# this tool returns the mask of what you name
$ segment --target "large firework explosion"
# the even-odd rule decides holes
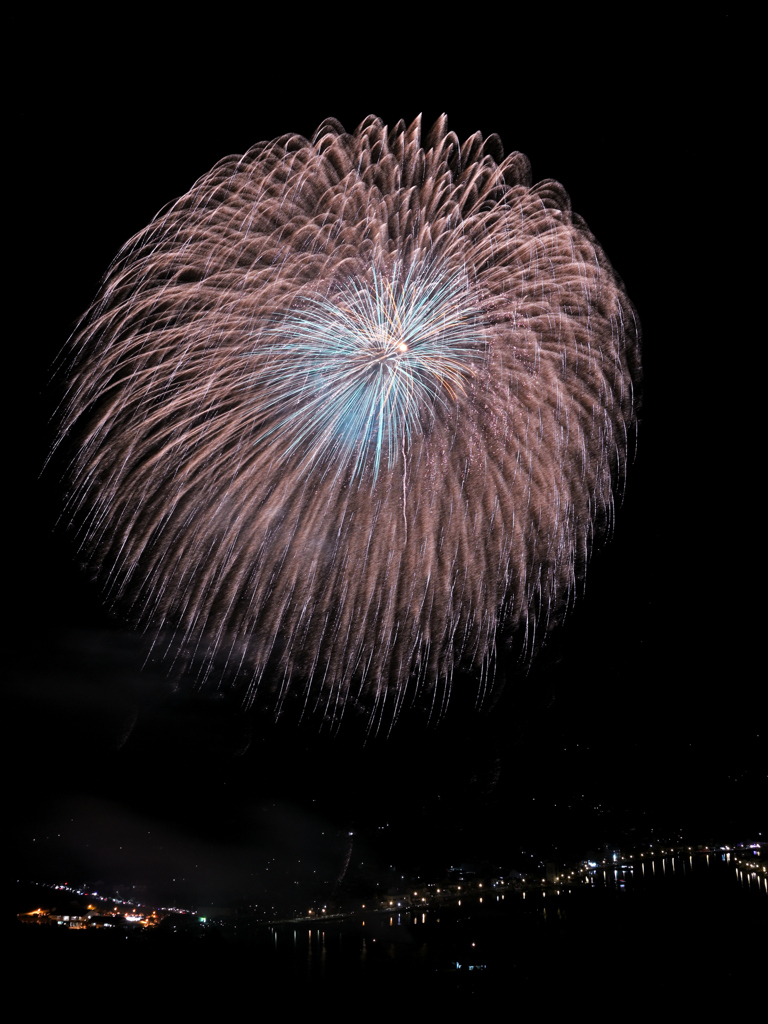
[[[611,524],[615,489],[624,478],[639,379],[638,327],[622,284],[561,186],[550,180],[531,186],[528,160],[517,152],[504,158],[498,137],[471,136],[462,145],[441,117],[422,142],[420,120],[390,128],[370,116],[350,135],[333,119],[322,124],[311,141],[292,134],[223,160],[122,248],[74,339],[61,436],[76,435],[69,504],[85,554],[101,580],[109,601],[168,643],[173,656],[246,681],[250,699],[264,695],[275,708],[288,696],[334,721],[350,706],[363,710],[372,728],[410,704],[442,713],[457,675],[474,679],[480,702],[493,688],[495,650],[501,638],[517,637],[526,657],[573,600],[592,546]]]

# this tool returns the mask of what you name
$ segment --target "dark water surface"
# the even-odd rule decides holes
[[[78,979],[92,990],[152,985],[173,1003],[223,999],[252,991],[289,1006],[303,1002],[363,1000],[397,997],[434,1007],[502,1001],[552,1011],[580,1006],[689,1008],[707,1005],[714,996],[728,996],[733,1010],[764,985],[768,932],[768,882],[738,868],[722,854],[656,857],[631,868],[599,869],[571,889],[467,896],[459,905],[311,924],[286,924],[234,934],[113,936],[103,932],[58,933],[50,928],[25,926],[17,944],[25,974],[61,987]]]
[[[363,927],[328,924],[325,929],[278,926],[273,933],[276,957],[300,962],[309,979],[332,978],[340,971],[349,976],[410,981],[460,992],[506,991],[520,985],[539,985],[549,1000],[577,994],[620,994],[631,986],[641,998],[688,991],[687,998],[713,991],[743,991],[764,971],[768,942],[768,887],[715,854],[657,858],[632,868],[595,871],[586,882],[567,890],[541,890],[518,894],[475,896],[462,900],[462,906],[370,917]]]

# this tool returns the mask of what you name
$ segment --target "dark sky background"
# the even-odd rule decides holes
[[[11,763],[9,794],[17,876],[146,884],[156,898],[221,903],[241,897],[286,899],[295,880],[304,898],[347,871],[346,880],[387,877],[388,865],[429,871],[471,859],[521,865],[527,856],[580,856],[607,841],[682,833],[690,841],[755,839],[764,826],[766,730],[759,709],[750,580],[755,539],[746,474],[742,400],[754,391],[740,379],[757,336],[739,322],[745,285],[746,101],[735,72],[746,27],[723,16],[701,25],[517,25],[504,30],[411,25],[397,38],[361,30],[356,47],[319,25],[310,45],[299,46],[290,30],[212,28],[192,43],[169,26],[126,26],[127,39],[84,42],[73,24],[49,25],[41,38],[16,21],[21,58],[11,157],[12,286],[7,293],[13,328],[5,340],[19,366],[8,381],[13,430],[8,633]],[[351,130],[370,112],[390,123],[422,113],[427,126],[444,110],[460,139],[479,130],[529,155],[535,179],[560,179],[625,282],[643,325],[645,385],[638,449],[611,545],[596,554],[576,611],[527,676],[510,665],[504,698],[491,716],[477,717],[459,705],[437,731],[416,724],[370,742],[246,714],[227,694],[201,690],[155,666],[143,670],[144,644],[104,610],[58,517],[62,493],[54,471],[39,475],[52,441],[56,388],[48,385],[50,366],[121,245],[222,157],[292,130],[308,136],[325,116],[336,116]]]

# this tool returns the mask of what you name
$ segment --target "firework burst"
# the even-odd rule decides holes
[[[297,449],[304,449],[306,466],[332,461],[336,478],[343,479],[351,467],[353,480],[370,467],[372,482],[377,479],[384,449],[389,467],[410,445],[411,428],[439,402],[445,404],[464,391],[464,378],[473,373],[473,362],[481,358],[483,331],[471,316],[466,285],[455,278],[442,281],[440,275],[416,266],[404,272],[396,260],[391,281],[372,266],[370,283],[352,278],[331,298],[310,299],[260,333],[249,357],[252,365],[242,384],[246,391],[260,394],[257,411],[265,433],[254,432],[253,444],[274,446],[277,458],[287,460]]]
[[[420,121],[389,128],[371,116],[349,135],[335,120],[323,123],[312,141],[291,135],[223,160],[122,249],[73,341],[61,435],[77,437],[68,502],[84,551],[111,601],[131,619],[167,638],[174,655],[245,679],[251,700],[263,694],[279,707],[287,695],[335,720],[351,705],[363,709],[371,725],[396,718],[404,703],[443,709],[458,669],[473,673],[487,693],[498,637],[518,635],[528,655],[572,600],[594,542],[611,523],[614,491],[624,476],[639,379],[638,328],[622,285],[560,185],[550,180],[531,186],[528,161],[516,152],[504,158],[498,138],[475,135],[461,144],[441,118],[422,143]]]

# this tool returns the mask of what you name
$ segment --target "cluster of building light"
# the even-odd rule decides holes
[[[145,916],[149,913],[159,912],[165,914],[192,914],[196,912],[187,908],[167,907],[147,908],[146,905],[129,900],[101,895],[97,892],[77,889],[67,883],[61,884],[53,884],[42,882],[32,882],[32,884],[55,891],[65,891],[77,896],[95,899],[114,906],[116,911],[118,906],[144,908],[145,913],[140,916]]]
[[[146,927],[156,926],[161,919],[155,910],[145,915],[129,912],[121,913],[116,906],[110,911],[101,911],[90,903],[83,913],[75,911],[58,913],[54,910],[39,908],[16,916],[21,923],[52,924],[71,929],[104,928],[116,927],[122,925],[123,921],[135,926]]]
[[[734,863],[760,879],[764,878],[768,892],[768,864],[764,861],[746,860],[732,852],[735,848],[723,845],[714,847],[668,846],[625,854],[614,851],[600,861],[585,860],[569,870],[565,868],[558,874],[536,880],[521,875],[511,882],[502,878],[492,883],[493,890],[519,889],[524,897],[526,887],[568,886],[579,881],[587,881],[587,876],[600,868],[631,869],[637,862],[684,853],[721,853]],[[69,927],[108,927],[105,917],[123,917],[127,923],[146,927],[156,924],[166,913],[191,914],[195,912],[185,908],[158,908],[149,912],[140,910],[143,905],[128,900],[108,898],[97,893],[72,888],[68,884],[52,885],[45,883],[33,883],[53,890],[70,892],[76,895],[94,898],[113,905],[112,912],[97,912],[93,905],[89,905],[87,915],[81,915],[82,919],[103,918],[99,924],[71,923]],[[407,896],[380,901],[378,905],[367,909],[384,911],[396,908],[414,910],[416,902],[423,905],[440,895],[440,903],[453,897],[461,907],[462,896],[478,895],[479,902],[483,902],[483,882],[478,882],[473,886],[450,884],[441,889],[431,883]],[[306,912],[306,919],[349,916],[355,912],[351,907],[345,911],[334,908],[329,909],[327,904],[321,907],[311,908]],[[57,921],[64,924],[64,919],[50,911],[39,909],[18,915],[20,920]],[[752,843],[748,847],[756,856],[764,844]],[[117,905],[135,908],[121,914]],[[365,910],[368,905],[362,904],[360,909]],[[78,915],[68,915],[75,921]]]
[[[570,870],[565,869],[551,880],[556,884],[568,884],[576,881],[599,868],[612,867],[618,869],[633,869],[635,863],[645,860],[654,860],[655,858],[673,856],[686,852],[691,856],[695,853],[707,854],[717,852],[727,854],[730,859],[731,847],[723,845],[711,848],[706,846],[666,846],[662,848],[639,851],[625,855],[619,852],[613,852],[599,863],[594,861],[583,861],[579,867]],[[747,868],[755,874],[761,871],[768,876],[768,867],[761,860],[757,865],[754,861],[740,860],[734,856],[734,862]],[[751,843],[748,848],[756,852],[762,848],[761,843]],[[547,878],[541,878],[541,886],[547,885]]]

